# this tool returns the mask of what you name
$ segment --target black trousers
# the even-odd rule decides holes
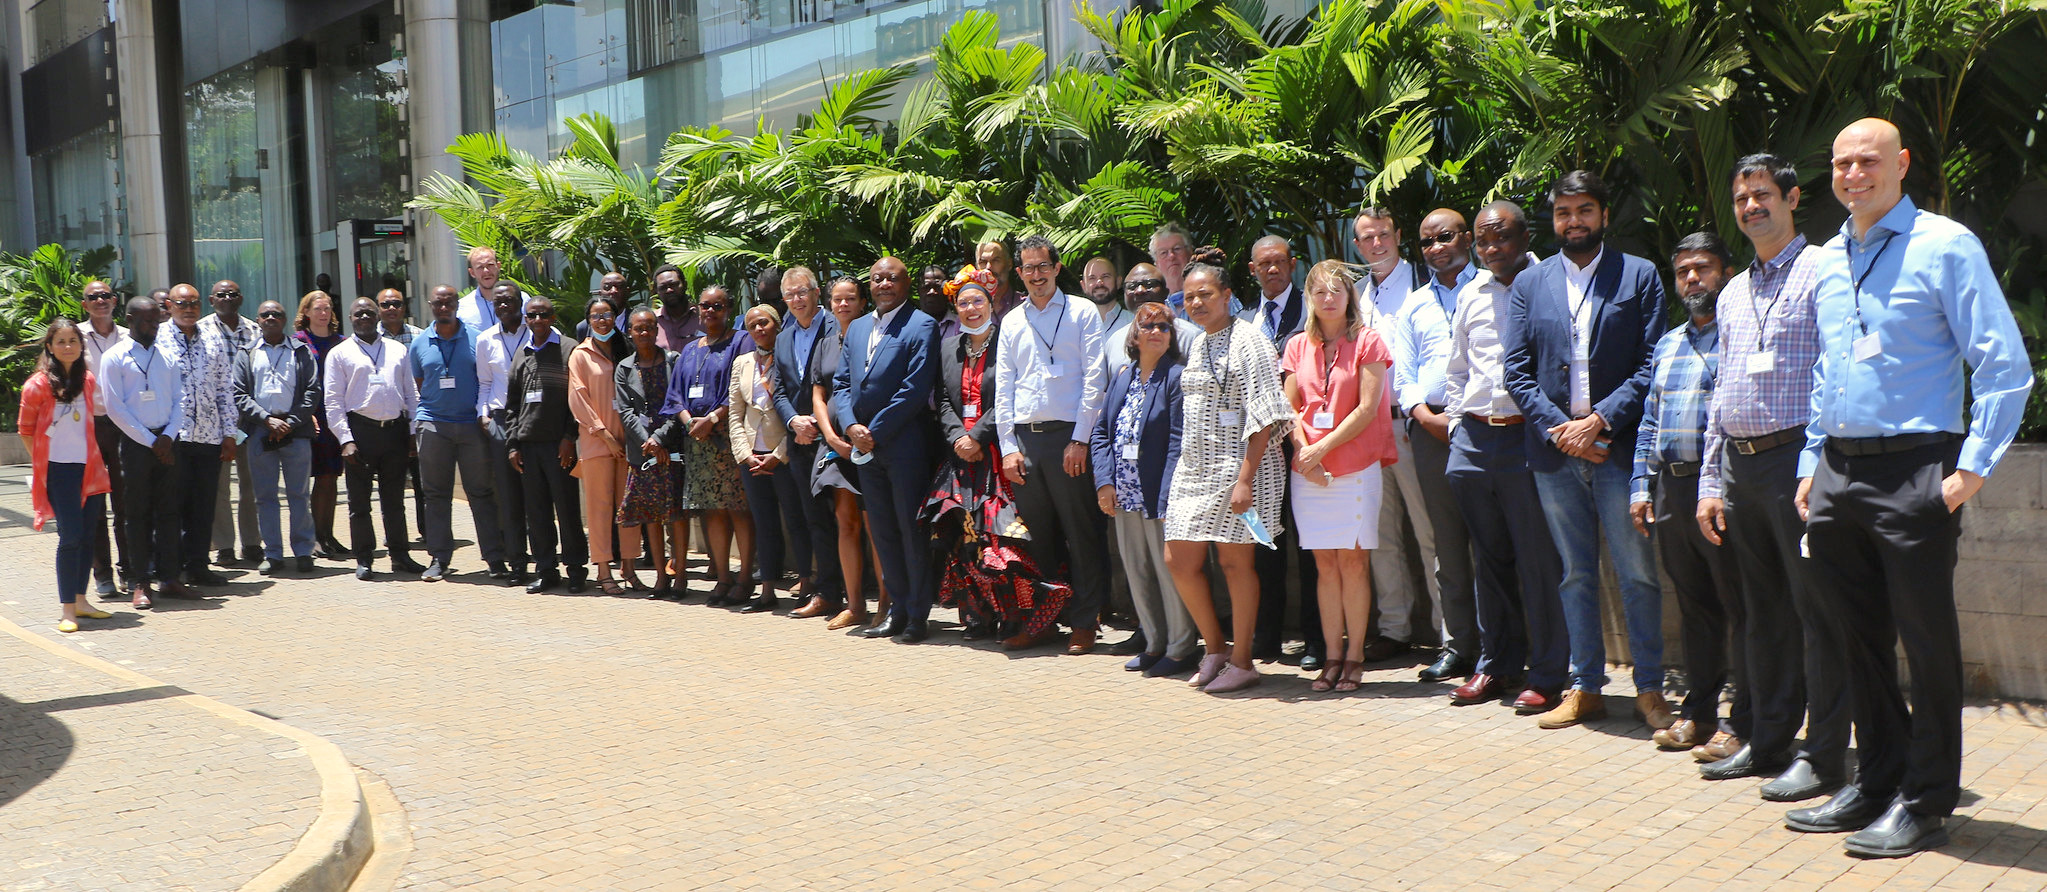
[[[1841,640],[1819,611],[1810,561],[1801,556],[1800,541],[1807,531],[1795,505],[1798,459],[1804,440],[1800,439],[1748,456],[1730,449],[1725,454],[1722,482],[1727,514],[1725,540],[1735,556],[1743,605],[1745,659],[1738,684],[1750,689],[1751,727],[1744,736],[1764,765],[1780,764],[1795,756],[1805,758],[1821,770],[1838,776],[1845,772],[1851,720]],[[1807,727],[1803,747],[1795,746],[1799,725]]]
[[[149,446],[137,442],[123,435],[119,447],[125,474],[123,498],[122,531],[127,544],[128,584],[132,586],[146,583],[153,575],[161,581],[175,581],[180,567],[180,503],[177,497],[178,476],[174,449],[173,464],[166,465],[159,461]]]
[[[1450,445],[1437,439],[1411,419],[1403,422],[1408,426],[1417,475],[1434,538],[1437,564],[1434,570],[1440,594],[1439,623],[1444,631],[1442,645],[1450,654],[1467,661],[1476,660],[1479,649],[1471,539],[1447,476]]]
[[[1475,672],[1511,680],[1525,672],[1528,685],[1550,692],[1560,691],[1568,681],[1569,645],[1558,590],[1562,576],[1561,562],[1542,511],[1533,474],[1526,466],[1524,432],[1519,425],[1495,427],[1467,418],[1454,428],[1446,474],[1473,543],[1477,618],[1481,643]]]
[[[503,543],[502,554],[511,571],[525,572],[529,560],[527,542],[522,475],[511,466],[503,427],[496,419],[486,425],[485,449],[491,472],[498,516],[498,526]]]
[[[219,443],[193,443],[181,441],[175,443],[178,517],[181,530],[178,553],[184,569],[190,572],[205,571],[211,553],[212,527],[222,466]],[[166,568],[160,560],[158,570],[168,582],[175,568]]]
[[[1953,583],[1960,525],[1958,513],[1949,511],[1940,492],[1943,478],[1955,468],[1960,446],[1958,438],[1883,455],[1849,456],[1830,442],[1813,477],[1807,526],[1813,581],[1824,622],[1840,629],[1856,728],[1861,791],[1881,803],[1896,795],[1917,815],[1951,815],[1960,794],[1963,677]],[[1899,681],[1896,652],[1901,642],[1912,678],[1909,712]]]
[[[521,481],[525,514],[525,526],[535,573],[544,576],[565,571],[571,578],[585,578],[589,559],[588,537],[582,521],[579,482],[560,464],[558,443],[523,444],[520,451],[524,470]],[[557,562],[557,543],[560,547],[559,568]]]
[[[1300,625],[1307,652],[1324,658],[1326,646],[1322,630],[1317,597],[1319,570],[1314,558],[1301,550],[1291,508],[1292,486],[1284,487],[1280,522],[1285,526],[1284,532],[1274,538],[1275,549],[1254,547],[1254,570],[1258,579],[1260,597],[1255,627],[1253,652],[1261,658],[1276,659],[1286,637],[1284,625],[1288,599],[1287,582],[1289,557],[1299,555],[1298,593]],[[1289,437],[1276,438],[1285,458],[1285,466],[1291,470],[1294,451]]]
[[[831,493],[813,494],[812,480],[815,468],[817,444],[797,445],[791,437],[788,469],[791,485],[777,490],[783,521],[793,541],[797,543],[798,575],[812,579],[813,591],[830,599],[836,591],[843,597],[842,571],[837,550],[838,534]]]
[[[807,537],[806,521],[795,498],[796,480],[790,465],[783,464],[766,476],[755,475],[741,467],[743,490],[754,527],[755,548],[754,565],[760,579],[778,585],[784,571],[784,555],[792,557],[800,576],[808,576],[811,571],[812,545]]]
[[[1716,728],[1747,740],[1751,723],[1750,693],[1738,670],[1746,661],[1743,609],[1732,548],[1707,541],[1696,521],[1698,475],[1676,476],[1665,470],[1657,474],[1653,496],[1653,532],[1659,555],[1676,591],[1681,620],[1681,636],[1690,688],[1681,708],[1682,716],[1705,728]],[[1737,681],[1728,719],[1722,723],[1718,717],[1718,694],[1732,675]]]
[[[351,412],[348,419],[356,451],[353,462],[345,464],[351,544],[358,566],[370,566],[375,550],[375,532],[372,516],[372,484],[384,526],[386,549],[394,561],[408,555],[410,539],[408,535],[404,494],[410,460],[411,442],[408,430],[410,419],[402,416],[388,423],[380,423]]]
[[[92,527],[93,578],[101,583],[113,582],[117,567],[122,584],[132,584],[138,577],[132,570],[124,522],[126,510],[123,497],[125,490],[123,472],[123,443],[131,442],[115,423],[103,416],[94,420],[94,437],[108,474],[111,490],[102,510],[94,513],[86,522]]]
[[[1014,431],[1025,460],[1025,484],[1012,489],[1019,517],[1032,535],[1025,546],[1044,577],[1069,580],[1073,592],[1059,619],[1075,629],[1097,629],[1101,611],[1107,602],[1109,579],[1105,517],[1101,515],[1091,473],[1071,477],[1063,467],[1064,451],[1076,434],[1071,423],[1051,422],[1034,432],[1019,424]]]

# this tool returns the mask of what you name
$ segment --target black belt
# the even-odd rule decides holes
[[[1949,432],[1930,432],[1866,438],[1845,438],[1829,437],[1826,442],[1828,446],[1846,456],[1861,457],[1900,453],[1927,446],[1943,444],[1961,439],[1962,435]]]
[[[1791,427],[1753,438],[1728,438],[1728,445],[1734,452],[1745,455],[1754,455],[1794,441],[1804,441],[1805,427]]]
[[[1075,425],[1073,421],[1039,421],[1035,422],[1018,423],[1014,425],[1015,429],[1038,433],[1059,433],[1070,432]]]
[[[1690,477],[1697,476],[1700,472],[1703,463],[1696,461],[1672,461],[1663,463],[1661,471],[1675,477]]]
[[[367,425],[381,428],[405,423],[409,420],[403,416],[384,421],[380,421],[352,412],[347,413],[352,428],[358,425]]]

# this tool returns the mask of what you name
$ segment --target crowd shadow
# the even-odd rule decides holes
[[[5,806],[55,775],[69,759],[78,742],[67,726],[36,704],[20,702],[0,694],[0,737],[4,737],[6,744],[0,747],[0,808]]]
[[[1950,820],[1949,831],[1952,840],[1949,846],[1918,857],[1952,857],[1962,862],[2020,870],[2036,874],[2047,874],[2047,830],[1997,819],[1966,816]]]

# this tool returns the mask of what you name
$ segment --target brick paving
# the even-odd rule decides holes
[[[1755,781],[1701,782],[1689,757],[1656,752],[1615,686],[1611,721],[1546,733],[1501,706],[1448,707],[1445,685],[1415,684],[1411,664],[1369,673],[1358,695],[1315,695],[1291,669],[1269,665],[1264,686],[1223,699],[1119,670],[1120,658],[962,644],[947,622],[930,644],[905,646],[824,632],[823,621],[740,614],[693,604],[562,593],[530,595],[466,574],[444,583],[352,580],[341,563],[323,562],[317,578],[262,580],[243,570],[198,609],[166,610],[65,639],[144,673],[320,734],[389,782],[406,809],[417,844],[400,889],[1194,889],[1595,889],[1659,887],[2041,889],[2047,881],[2047,720],[2035,706],[1982,704],[1967,711],[1966,797],[1950,848],[1900,862],[1858,862],[1840,854],[1839,838],[1783,830],[1781,806],[1758,800]],[[50,590],[53,536],[12,537],[0,616],[47,631],[56,608],[25,593]],[[474,549],[462,549],[457,568],[481,570]],[[0,513],[18,507],[0,491]]]

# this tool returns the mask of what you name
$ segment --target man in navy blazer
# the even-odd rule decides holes
[[[929,544],[918,532],[915,516],[928,493],[932,470],[929,454],[929,408],[937,364],[936,320],[906,303],[910,292],[909,272],[901,260],[886,255],[871,267],[869,287],[875,308],[849,324],[841,365],[834,381],[833,411],[847,423],[846,437],[855,448],[854,460],[884,584],[893,599],[888,621],[862,634],[871,638],[898,637],[907,644],[928,638],[927,621],[936,591],[930,578]]]
[[[774,357],[774,407],[792,439],[788,466],[798,481],[795,504],[783,504],[780,509],[792,528],[800,517],[812,543],[812,566],[798,567],[799,575],[812,581],[810,601],[791,611],[791,617],[810,617],[835,614],[843,605],[843,585],[837,549],[831,545],[838,541],[837,524],[829,494],[813,494],[811,480],[820,436],[812,406],[816,372],[815,347],[836,336],[836,318],[820,310],[821,293],[815,272],[800,264],[781,273],[780,292],[788,311],[777,339]]]
[[[1546,521],[1564,564],[1560,595],[1570,642],[1572,686],[1560,704],[1537,720],[1542,728],[1559,728],[1604,717],[1605,654],[1599,599],[1599,536],[1603,530],[1619,578],[1634,671],[1638,715],[1654,729],[1668,728],[1675,721],[1662,694],[1661,592],[1650,542],[1633,531],[1629,515],[1631,454],[1651,373],[1654,344],[1665,331],[1664,290],[1654,266],[1646,259],[1603,248],[1610,199],[1604,183],[1590,171],[1574,171],[1559,179],[1550,191],[1554,228],[1563,250],[1513,281],[1505,330],[1505,386],[1526,417],[1527,461],[1534,473]]]

